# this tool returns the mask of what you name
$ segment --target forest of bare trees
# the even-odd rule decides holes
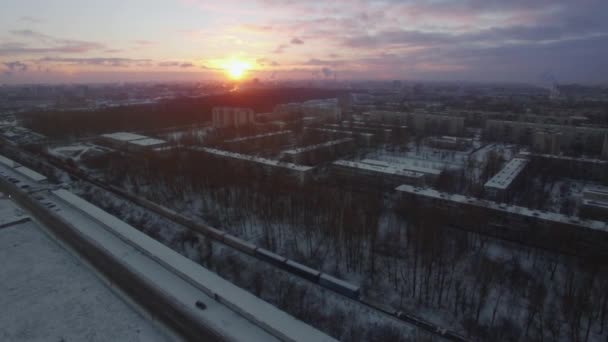
[[[590,341],[607,335],[608,270],[604,261],[582,259],[517,245],[453,228],[446,218],[425,207],[412,205],[404,206],[390,196],[333,186],[312,184],[300,186],[280,177],[256,176],[254,182],[250,168],[218,167],[217,163],[201,154],[194,156],[182,151],[166,158],[150,159],[133,169],[129,160],[115,157],[105,161],[104,176],[115,184],[212,225],[238,235],[295,260],[362,285],[363,297],[389,305],[398,310],[421,313],[424,318],[481,340]],[[497,168],[500,162],[496,156],[496,162],[487,168]],[[480,217],[477,224],[483,224],[484,220]]]

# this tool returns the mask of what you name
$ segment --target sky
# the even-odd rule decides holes
[[[361,79],[462,81],[545,82],[549,79],[562,83],[608,83],[608,0],[250,0],[107,0],[93,1],[71,0],[2,0],[0,15],[0,83],[62,83],[133,81],[196,81],[228,79],[238,73],[229,73],[225,69],[246,69],[244,77],[265,80],[302,79]]]

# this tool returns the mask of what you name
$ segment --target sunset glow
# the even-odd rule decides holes
[[[245,75],[247,71],[251,69],[250,63],[240,60],[236,59],[232,59],[225,64],[224,68],[228,77],[233,80],[238,80],[242,79]]]
[[[57,0],[42,9],[66,8],[70,11],[40,10],[43,2],[8,0],[0,14],[0,83],[121,81],[127,78],[141,80],[240,80],[246,78],[265,80],[309,79],[326,80],[372,79],[465,80],[538,81],[540,73],[551,72],[562,82],[598,82],[608,71],[608,24],[605,18],[608,2],[601,0],[585,0],[585,7],[570,0],[540,1],[507,1],[457,0],[376,1],[346,0],[342,1],[228,0],[216,3],[200,0],[126,1],[110,0],[97,3],[93,11],[85,1]],[[146,17],[140,18],[143,3],[146,8]],[[579,56],[589,56],[582,64]]]

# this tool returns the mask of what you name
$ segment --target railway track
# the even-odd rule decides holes
[[[258,247],[235,237],[226,241],[226,233],[209,226],[196,222],[170,209],[156,203],[132,194],[112,185],[107,184],[86,174],[80,170],[67,165],[59,159],[49,155],[44,155],[45,160],[41,161],[38,156],[14,147],[14,152],[28,157],[39,162],[44,162],[48,166],[62,170],[71,176],[105,190],[174,222],[223,244],[277,267],[301,278],[325,288],[349,300],[353,300],[362,305],[401,321],[415,326],[425,331],[448,341],[465,342],[470,340],[456,332],[443,328],[416,316],[361,297],[358,289],[341,287],[341,282],[337,279],[325,274],[329,281],[322,281],[324,274],[289,260],[297,266],[286,266],[287,258],[281,262],[274,256],[281,257],[269,251],[265,252],[258,252]]]

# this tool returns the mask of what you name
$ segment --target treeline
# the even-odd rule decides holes
[[[297,102],[314,99],[333,98],[346,93],[346,91],[308,88],[282,88],[280,89],[255,89],[197,98],[180,98],[169,100],[156,104],[139,105],[88,110],[60,111],[59,110],[26,112],[20,115],[21,123],[27,127],[52,138],[63,139],[74,137],[118,131],[137,131],[154,130],[169,127],[196,124],[211,120],[211,111],[214,106],[234,106],[251,108],[258,113],[270,111],[278,104],[292,102]]]

